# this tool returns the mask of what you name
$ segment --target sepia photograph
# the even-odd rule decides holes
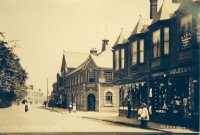
[[[200,134],[199,125],[199,92],[200,38],[200,0],[0,0],[0,135],[118,135],[147,134],[151,135],[170,134]]]

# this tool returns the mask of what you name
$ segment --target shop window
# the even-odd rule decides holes
[[[138,64],[137,63],[137,41],[135,41],[134,43],[133,41],[132,48],[132,65]]]
[[[192,33],[192,15],[188,15],[183,17],[182,17],[180,22],[181,32],[181,38],[182,48],[183,48],[187,47],[191,45]]]
[[[140,40],[140,63],[144,63],[144,40],[142,40],[144,39]]]
[[[88,72],[88,82],[95,82],[95,72],[91,70]]]
[[[164,30],[164,54],[167,55],[169,54],[169,27],[165,27]]]
[[[106,104],[112,104],[113,102],[113,96],[112,92],[107,92],[106,95]]]
[[[121,49],[121,69],[124,69],[125,65],[125,49]]]
[[[115,69],[116,71],[119,70],[119,50],[116,50],[115,53]]]
[[[112,82],[112,72],[106,72],[106,82]]]
[[[160,57],[160,45],[161,47],[160,43],[161,45],[160,40],[160,29],[159,29],[153,32],[153,56],[154,58],[159,57]]]

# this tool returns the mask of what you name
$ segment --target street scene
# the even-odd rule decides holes
[[[48,0],[0,0],[0,53],[0,134],[109,134],[185,134],[190,133],[199,134],[199,84],[199,76],[200,26],[200,0],[118,0]]]
[[[1,121],[0,125],[0,129],[1,133],[33,133],[37,132],[42,133],[54,132],[52,133],[67,132],[117,132],[121,133],[125,132],[130,133],[128,132],[145,133],[170,133],[174,132],[179,133],[195,133],[190,130],[181,128],[182,127],[172,129],[174,128],[169,129],[163,125],[159,124],[152,124],[150,128],[144,129],[139,128],[140,123],[132,119],[131,121],[121,118],[121,120],[116,117],[118,117],[117,113],[108,113],[86,112],[75,112],[69,113],[68,110],[60,109],[45,108],[44,106],[33,106],[29,107],[29,111],[27,114],[24,110],[24,105],[19,106],[15,106],[5,109],[0,109],[1,116],[0,117]],[[134,125],[128,125],[128,123],[133,123],[134,121]],[[120,120],[123,123],[119,123]],[[118,119],[118,123],[116,122]]]

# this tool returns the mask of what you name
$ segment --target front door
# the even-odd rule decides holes
[[[96,103],[95,95],[91,94],[89,94],[87,99],[88,107],[88,111],[95,111],[95,107]]]

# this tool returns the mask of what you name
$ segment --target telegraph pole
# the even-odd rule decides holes
[[[48,101],[48,78],[47,80],[47,103]]]

